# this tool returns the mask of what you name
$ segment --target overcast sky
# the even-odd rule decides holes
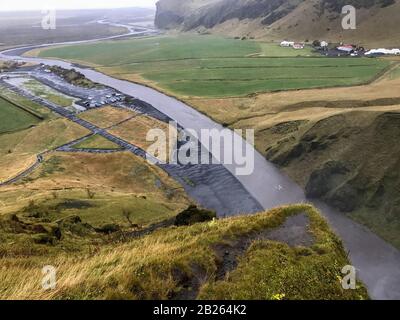
[[[32,10],[55,9],[74,9],[97,8],[108,8],[131,7],[155,7],[156,0],[1,0],[0,11],[28,10]]]

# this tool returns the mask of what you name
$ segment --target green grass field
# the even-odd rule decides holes
[[[246,215],[197,224],[187,227],[168,227],[139,238],[122,238],[117,242],[113,236],[100,238],[88,232],[83,224],[71,224],[68,220],[60,226],[66,235],[54,245],[29,251],[23,247],[18,252],[31,252],[25,256],[16,254],[15,244],[12,252],[4,251],[4,258],[0,260],[0,280],[4,288],[0,293],[0,298],[14,299],[97,300],[111,299],[124,300],[211,299],[321,300],[364,300],[369,298],[364,286],[358,282],[355,290],[344,290],[341,284],[342,276],[341,269],[350,263],[341,242],[330,230],[325,220],[311,207],[304,205],[296,205],[250,216]],[[304,212],[309,220],[309,232],[314,240],[310,247],[290,246],[286,243],[264,239],[255,240],[250,237],[277,228],[289,217]],[[42,279],[41,268],[49,262],[57,268],[57,286],[55,290],[42,290],[39,283]],[[237,264],[219,278],[224,265],[219,248],[224,248],[226,253],[238,252],[236,258]],[[15,236],[9,231],[0,235],[9,242]],[[32,242],[28,235],[24,234],[27,243]],[[29,226],[29,218],[21,217]],[[79,250],[71,251],[80,243]],[[3,221],[5,228],[10,223]],[[47,224],[49,230],[53,225]]]
[[[1,87],[1,96],[14,103],[17,105],[22,105],[25,109],[29,110],[35,114],[36,114],[44,119],[53,119],[58,117],[58,116],[47,108],[24,97],[19,95],[16,93],[6,88]]]
[[[74,101],[72,98],[65,95],[45,85],[38,81],[33,79],[29,79],[28,81],[24,83],[24,86],[34,94],[34,95],[39,96],[47,100],[64,107],[71,107]]]
[[[114,143],[98,135],[93,135],[81,142],[73,146],[73,148],[78,149],[100,149],[105,150],[120,149],[120,147]]]
[[[211,36],[186,36],[170,36],[120,41],[111,41],[93,44],[54,48],[40,52],[40,57],[53,57],[96,64],[100,70],[112,75],[130,80],[142,79],[174,94],[185,96],[218,97],[242,96],[257,92],[354,85],[364,83],[371,79],[387,66],[388,62],[376,59],[336,58],[328,58],[314,55],[309,47],[303,50],[294,50],[290,48],[282,48],[273,43],[262,43],[248,40],[244,41]]]
[[[11,132],[20,130],[25,129],[40,122],[40,119],[29,113],[21,109],[0,97],[0,134],[7,132]]]
[[[400,78],[400,66],[398,66],[392,70],[389,74],[389,79],[392,80]]]

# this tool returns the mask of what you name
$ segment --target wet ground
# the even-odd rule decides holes
[[[366,285],[372,298],[377,299],[400,299],[400,251],[393,247],[364,227],[353,221],[341,213],[318,201],[312,201],[305,198],[303,190],[264,158],[261,154],[254,150],[254,170],[252,174],[244,176],[235,175],[239,166],[235,164],[218,165],[209,167],[205,166],[182,167],[165,165],[164,169],[183,184],[189,194],[205,207],[216,209],[220,215],[235,214],[242,212],[249,213],[285,204],[305,202],[310,202],[316,206],[328,220],[332,228],[341,238],[353,264],[357,268],[359,277]],[[67,69],[75,68],[89,79],[93,81],[115,89],[125,95],[134,97],[155,109],[166,117],[176,120],[182,127],[192,129],[198,132],[202,129],[213,129],[222,130],[223,127],[184,103],[150,88],[126,81],[116,79],[86,67],[80,68],[70,63],[56,60],[19,57],[20,54],[35,47],[11,50],[0,53],[0,57],[30,62],[34,62],[60,66]],[[188,176],[192,179],[200,178],[198,184],[188,183]],[[241,155],[247,143],[243,143],[237,150]]]
[[[262,206],[247,191],[239,181],[221,164],[197,165],[165,164],[158,164],[161,168],[183,185],[187,193],[200,204],[215,211],[221,216],[244,213],[250,213],[262,211]],[[30,92],[19,87],[7,80],[0,80],[0,84],[17,93],[48,108],[54,112],[90,130],[93,134],[97,134],[117,144],[122,150],[131,152],[138,156],[148,159],[155,159],[144,150],[130,143],[87,121],[81,119],[74,113],[40,97],[35,96]],[[112,95],[119,92],[113,89],[103,86],[91,89],[78,87],[68,83],[58,76],[44,71],[46,67],[38,67],[22,72],[5,74],[5,76],[24,75],[31,77],[64,94],[85,100],[88,96],[94,97],[98,95]],[[138,100],[133,97],[129,97],[128,102],[120,102],[113,105],[116,107],[127,108],[165,122],[173,120],[150,105]],[[73,146],[85,140],[88,136],[58,147],[56,151],[73,152],[108,153],[116,152],[116,150],[100,150],[96,149],[84,150],[74,149]],[[37,167],[36,164],[28,173]],[[185,144],[181,142],[180,147]]]

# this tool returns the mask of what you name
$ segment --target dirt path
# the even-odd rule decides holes
[[[17,182],[24,178],[30,174],[37,168],[38,168],[40,164],[39,160],[38,159],[35,163],[16,176],[4,182],[2,182],[0,183],[0,187],[9,185]]]
[[[288,217],[282,225],[274,229],[268,229],[255,233],[244,235],[234,239],[226,239],[226,242],[215,245],[211,248],[215,254],[218,268],[215,277],[215,281],[224,280],[228,274],[236,269],[241,259],[246,253],[252,244],[256,241],[276,241],[284,243],[292,247],[302,246],[309,247],[314,244],[314,239],[308,231],[310,221],[308,217],[305,213],[301,213],[294,216]],[[191,277],[181,271],[176,270],[174,277],[182,289],[170,299],[181,300],[192,300],[197,298],[201,285],[205,280],[206,272],[200,266],[194,265],[192,267]]]

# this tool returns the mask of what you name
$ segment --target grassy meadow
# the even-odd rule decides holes
[[[98,108],[86,111],[78,115],[81,119],[85,120],[103,129],[108,128],[125,121],[135,116],[135,113],[132,111],[120,108],[109,106]]]
[[[0,97],[0,134],[21,130],[35,125],[40,122],[40,119],[6,100]]]
[[[63,94],[49,87],[34,79],[30,79],[24,83],[23,86],[30,91],[36,96],[40,97],[61,106],[67,108],[72,106],[74,99]]]
[[[14,104],[22,107],[22,109],[25,109],[41,118],[46,119],[53,119],[57,117],[57,115],[49,110],[49,109],[34,102],[6,88],[1,87],[1,96]]]
[[[167,124],[165,123],[145,115],[139,115],[139,114],[133,118],[114,127],[109,130],[110,133],[127,141],[145,150],[152,145],[155,141],[147,141],[147,135],[150,129],[157,129],[162,130],[166,135],[169,129]]]
[[[83,141],[79,143],[74,145],[73,148],[78,149],[101,149],[105,150],[120,149],[120,147],[116,144],[109,140],[99,135],[96,134],[89,137]]]
[[[9,255],[5,251],[0,262],[0,281],[3,285],[0,291],[0,298],[15,299],[172,299],[176,298],[227,299],[267,299],[271,300],[312,299],[368,299],[367,291],[360,283],[355,290],[343,290],[341,283],[341,268],[349,263],[340,241],[329,229],[326,222],[311,206],[299,205],[277,209],[251,216],[242,216],[197,224],[187,227],[166,227],[139,238],[124,237],[118,241],[114,238],[94,239],[89,251],[83,244],[81,250],[67,255],[51,251],[46,252],[34,251],[29,256]],[[237,266],[222,277],[217,277],[224,265],[218,251],[219,247],[232,252],[237,249],[237,243],[245,242],[261,232],[279,227],[288,217],[304,212],[309,218],[308,231],[314,240],[310,247],[292,247],[284,243],[266,239],[252,240],[247,247],[237,258]],[[55,290],[45,291],[41,289],[40,284],[42,278],[41,269],[44,264],[54,265],[57,269],[57,286]],[[59,243],[80,242],[82,237],[66,234]]]
[[[2,165],[0,167],[0,181],[4,181],[15,176],[26,169],[36,161],[37,154],[44,152],[84,136],[90,132],[76,124],[67,120],[59,118],[42,122],[33,127],[15,132],[3,134],[0,135],[0,160]]]
[[[78,215],[90,223],[96,226],[113,222],[122,224],[126,224],[126,220],[122,215],[122,208],[126,207],[132,211],[132,217],[135,223],[149,223],[161,214],[161,218],[167,218],[168,212],[183,208],[188,202],[180,186],[159,169],[150,165],[144,160],[127,152],[103,154],[52,152],[45,156],[45,160],[41,166],[31,174],[18,183],[2,188],[0,195],[0,213],[6,214],[20,211],[32,201],[44,212],[50,213],[46,217],[53,221],[73,214]],[[18,204],[14,201],[17,196],[19,200]]]
[[[204,36],[168,36],[120,41],[110,41],[101,43],[45,49],[39,52],[40,57],[53,57],[95,65],[101,71],[123,79],[142,82],[173,94],[185,97],[219,97],[242,96],[258,92],[354,85],[369,81],[387,66],[389,62],[376,59],[326,58],[313,54],[310,48],[295,50],[291,48],[281,48],[278,44],[257,42],[250,40],[237,40],[208,35]]]

